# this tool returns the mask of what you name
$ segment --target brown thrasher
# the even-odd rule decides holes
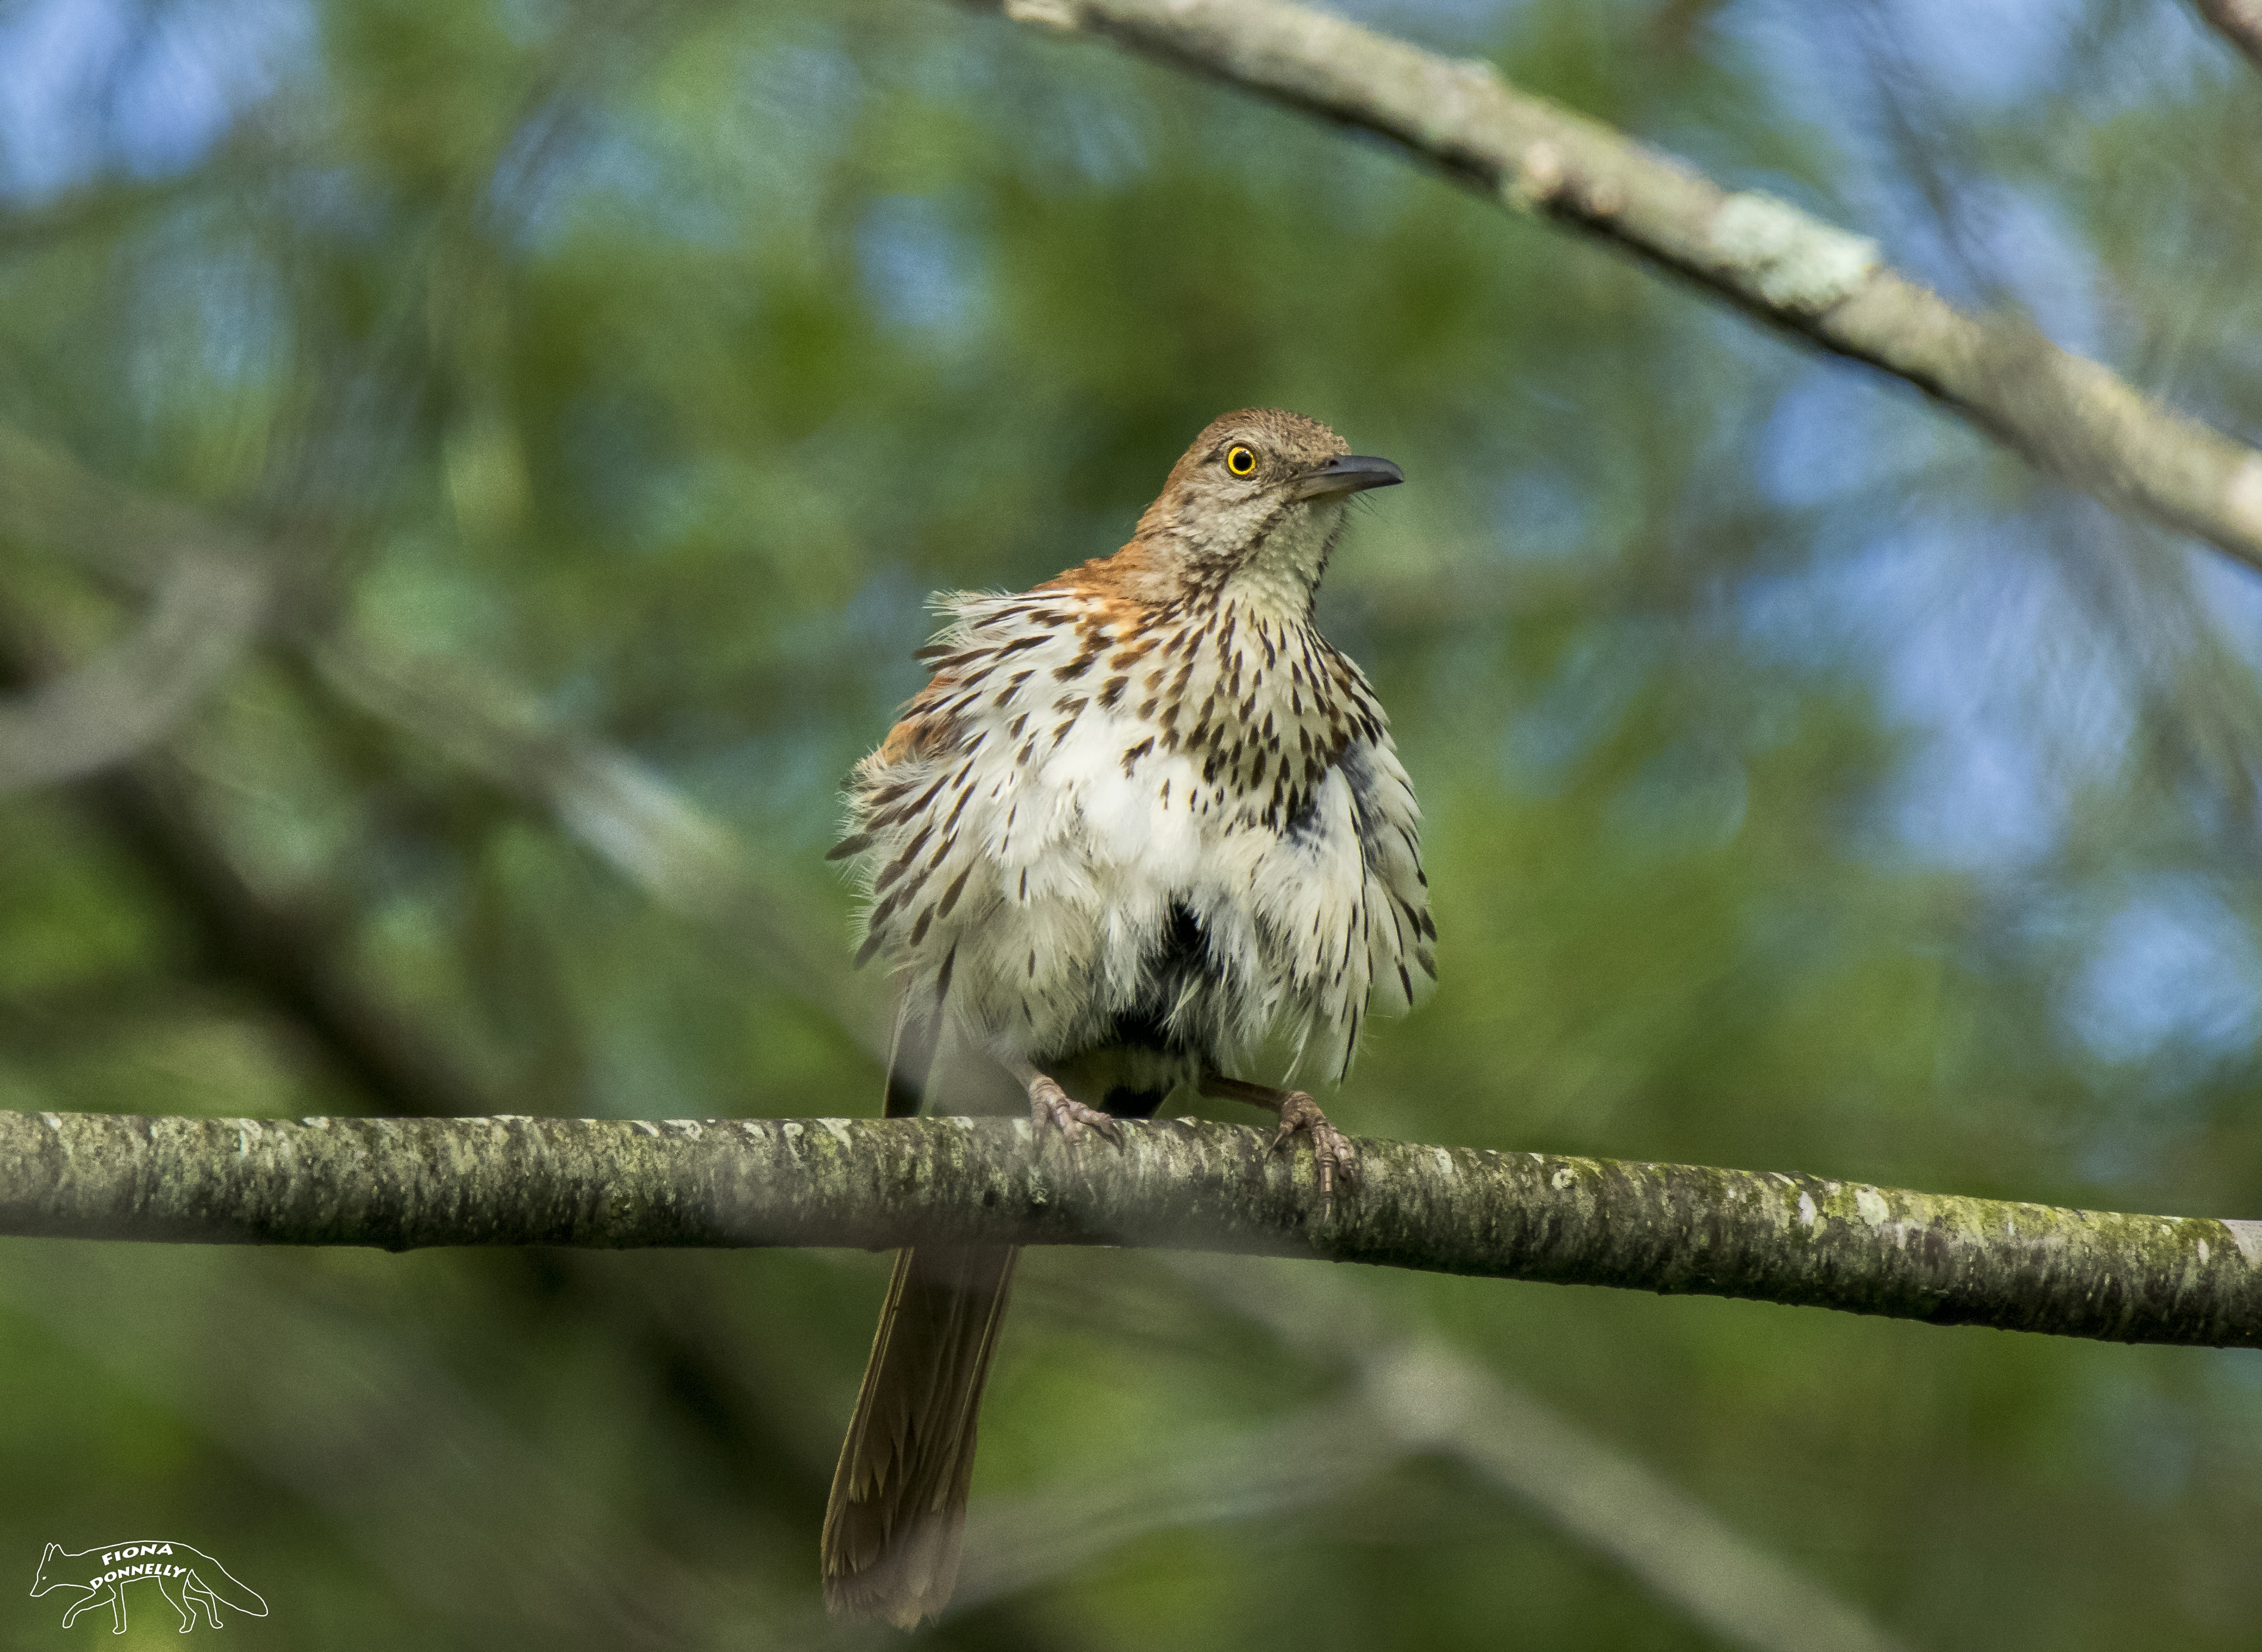
[[[1354,1153],[1307,1094],[1228,1078],[1276,1028],[1290,1034],[1297,1059],[1341,1077],[1369,1006],[1401,1013],[1435,977],[1416,798],[1364,675],[1313,628],[1315,597],[1352,493],[1403,480],[1390,461],[1354,456],[1325,425],[1276,409],[1223,415],[1181,457],[1127,546],[1019,594],[956,594],[940,600],[953,622],[927,650],[935,675],[850,781],[851,833],[832,855],[858,857],[871,902],[858,964],[883,954],[898,980],[898,1022],[884,1105],[889,1117],[917,1112],[952,1064],[1011,1076],[1040,1131],[1121,1140],[1116,1117],[1148,1117],[1180,1083],[1279,1112],[1276,1147],[1309,1133],[1323,1203],[1358,1175]],[[832,1610],[911,1627],[942,1610],[955,1581],[980,1395],[1018,1253],[999,1247],[926,1246],[901,1251],[832,1487],[821,1542],[825,1595]]]

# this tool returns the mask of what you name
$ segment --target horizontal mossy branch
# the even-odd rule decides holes
[[[1825,349],[1866,363],[1918,387],[2049,473],[2108,504],[2201,537],[2247,563],[2262,567],[2262,452],[2155,402],[2100,364],[2058,348],[2021,317],[1970,314],[1886,266],[1878,247],[1762,193],[1726,190],[1691,168],[1603,124],[1509,84],[1489,63],[1451,59],[1286,0],[975,0],[1027,25],[1103,39],[1288,106],[1374,133],[1494,201],[1603,240]]]
[[[0,1112],[0,1234],[181,1242],[373,1246],[883,1246],[940,1239],[1027,1245],[1134,1245],[1353,1261],[1476,1275],[1735,1296],[1925,1320],[2136,1342],[2262,1347],[2262,1223],[2105,1213],[1871,1187],[1806,1176],[1362,1140],[1363,1186],[1321,1213],[1308,1152],[1271,1156],[1264,1132],[1202,1121],[1126,1122],[1126,1146],[1033,1148],[1027,1122],[1004,1119],[601,1121],[542,1118],[254,1120]]]

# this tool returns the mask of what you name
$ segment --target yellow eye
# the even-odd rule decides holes
[[[1257,456],[1248,446],[1236,444],[1228,450],[1226,456],[1227,469],[1235,477],[1246,477],[1251,475],[1257,468]]]

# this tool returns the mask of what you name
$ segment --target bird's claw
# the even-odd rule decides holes
[[[1050,1132],[1055,1132],[1062,1140],[1072,1146],[1087,1131],[1100,1136],[1120,1149],[1125,1144],[1120,1124],[1112,1115],[1089,1107],[1071,1098],[1055,1081],[1041,1074],[1029,1084],[1032,1124],[1041,1148]]]
[[[1346,1192],[1356,1191],[1360,1174],[1358,1155],[1350,1140],[1336,1130],[1308,1094],[1291,1091],[1280,1103],[1280,1124],[1268,1151],[1278,1153],[1287,1149],[1297,1132],[1308,1132],[1313,1143],[1323,1216],[1330,1212],[1336,1183],[1339,1178]]]

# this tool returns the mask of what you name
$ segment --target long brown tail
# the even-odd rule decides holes
[[[855,1411],[836,1470],[822,1534],[821,1556],[825,1603],[836,1614],[882,1620],[907,1630],[940,1613],[954,1589],[976,1449],[978,1405],[1019,1252],[1010,1247],[932,1246],[899,1251]]]

